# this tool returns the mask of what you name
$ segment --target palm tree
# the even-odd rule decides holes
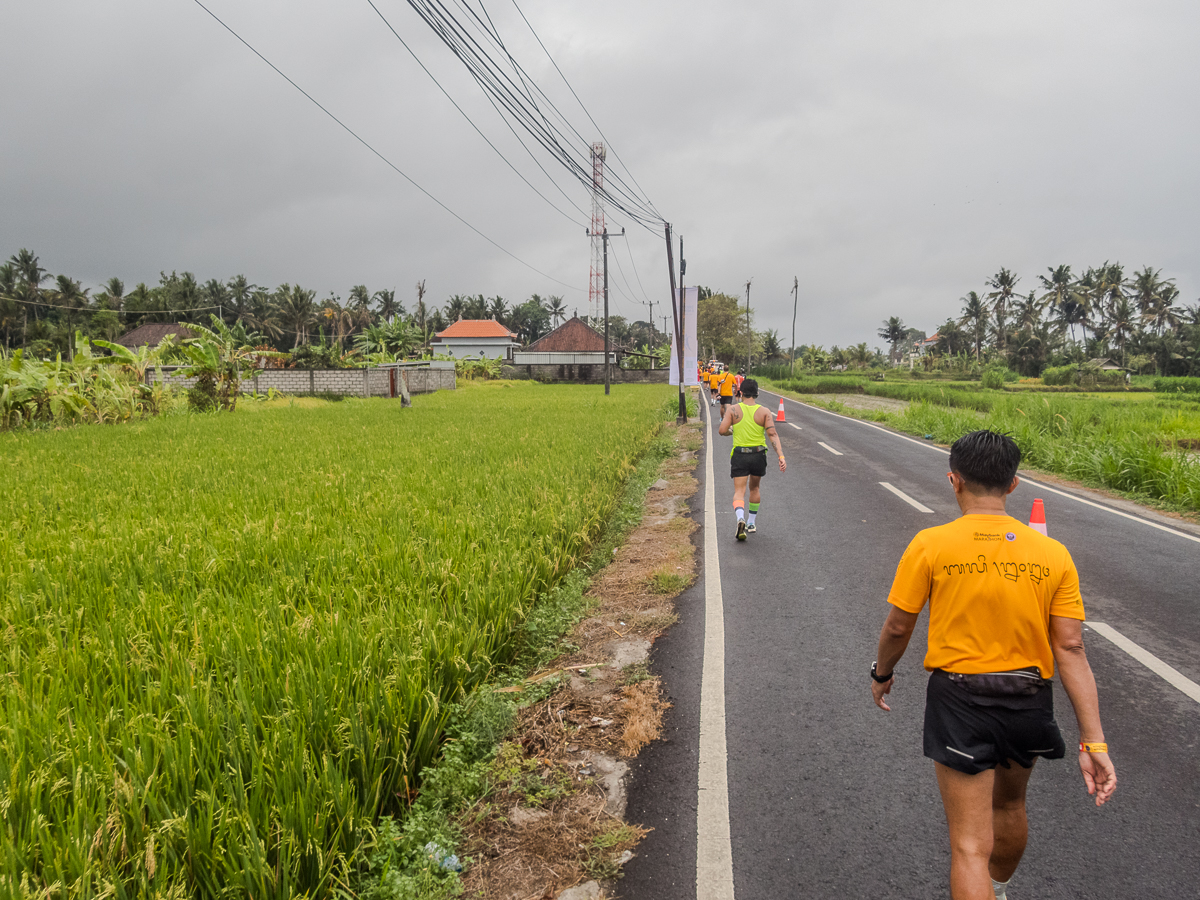
[[[562,297],[557,295],[553,295],[549,298],[548,307],[552,320],[556,326],[566,319],[566,308],[565,303]]]
[[[1134,311],[1134,307],[1127,297],[1122,297],[1111,309],[1108,322],[1109,332],[1117,342],[1120,349],[1122,367],[1126,362],[1126,343],[1129,336],[1134,333],[1137,325],[1137,317]]]
[[[487,302],[482,294],[469,297],[464,312],[464,317],[470,319],[479,320],[486,319],[488,314],[488,307]]]
[[[1036,295],[1031,291],[1024,299],[1017,301],[1014,307],[1015,320],[1018,328],[1027,334],[1031,334],[1041,321],[1041,311],[1045,303],[1037,299]]]
[[[847,348],[847,357],[850,364],[856,368],[865,368],[870,362],[872,355],[865,341]]]
[[[227,309],[230,305],[229,300],[229,291],[224,283],[216,279],[210,279],[204,286],[202,290],[203,296],[208,303],[204,304],[217,307],[217,314],[224,321],[226,315],[232,313]],[[233,319],[236,323],[236,315]]]
[[[1178,328],[1181,322],[1180,311],[1173,306],[1180,295],[1179,289],[1170,283],[1165,283],[1160,289],[1151,306],[1143,316],[1149,321],[1156,332],[1160,337],[1167,328],[1174,330]]]
[[[81,288],[80,283],[65,275],[57,275],[53,294],[55,303],[61,311],[62,317],[73,332],[78,320],[76,315],[77,311],[88,308],[89,302],[89,290]]]
[[[119,278],[114,276],[107,280],[103,287],[103,291],[96,299],[98,304],[115,311],[120,312],[123,305],[125,289],[123,281]]]
[[[1144,315],[1151,310],[1164,286],[1172,283],[1173,279],[1162,280],[1160,276],[1160,271],[1147,266],[1135,273],[1130,283],[1130,287],[1139,312]]]
[[[353,309],[368,308],[370,305],[371,295],[366,286],[360,284],[352,287],[349,293],[346,306]]]
[[[890,358],[895,366],[899,364],[899,355],[898,348],[900,343],[905,339],[906,328],[899,317],[893,316],[883,322],[883,327],[878,330],[878,336],[891,344]]]
[[[404,311],[402,305],[398,303],[395,298],[395,290],[386,290],[382,289],[375,292],[374,299],[378,305],[378,315],[390,325],[395,315],[403,315]]]
[[[444,308],[446,318],[451,322],[457,321],[463,318],[468,300],[469,299],[457,294],[451,297]]]
[[[963,305],[963,314],[959,321],[961,325],[970,325],[968,335],[975,346],[977,364],[980,360],[982,343],[987,330],[990,315],[987,305],[975,291],[971,291],[962,299]]]
[[[322,303],[319,312],[320,321],[328,325],[331,337],[340,350],[344,351],[346,336],[353,330],[355,322],[355,315],[350,309],[341,306],[338,297],[331,292],[330,296]]]
[[[1016,275],[1005,268],[1001,268],[997,274],[988,279],[986,284],[994,290],[988,294],[988,298],[992,300],[996,321],[998,348],[1002,357],[1006,355],[1006,321],[1008,305],[1014,294],[1015,287],[1019,279]]]
[[[314,300],[315,292],[285,283],[276,290],[273,300],[274,311],[283,331],[295,334],[293,349],[308,342],[309,328],[315,321],[316,311]]]
[[[504,299],[497,295],[492,298],[488,306],[488,313],[490,317],[501,324],[505,324],[508,311],[507,305]]]
[[[235,321],[247,319],[253,315],[256,302],[256,295],[262,293],[262,288],[248,282],[244,275],[239,274],[229,280],[227,284],[226,301]]]
[[[1086,270],[1077,282],[1074,299],[1079,304],[1079,317],[1083,330],[1084,343],[1086,352],[1087,334],[1093,317],[1102,313],[1105,302],[1112,292],[1113,266],[1106,261],[1102,266]],[[1117,264],[1115,272],[1120,273],[1120,268]],[[1097,337],[1093,329],[1093,340]]]
[[[18,293],[18,279],[16,266],[11,263],[0,265],[0,326],[4,331],[6,349],[11,345],[11,333],[20,317],[19,315],[21,304],[17,303]]]

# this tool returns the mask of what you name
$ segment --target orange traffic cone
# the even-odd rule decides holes
[[[1034,501],[1029,523],[1029,527],[1043,535],[1047,535],[1047,528],[1043,500],[1039,498]]]
[[[782,397],[779,402],[778,410],[776,418],[776,422],[785,422],[784,402]]]

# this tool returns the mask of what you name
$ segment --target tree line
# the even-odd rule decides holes
[[[393,289],[370,290],[361,284],[351,287],[345,299],[332,291],[323,299],[299,284],[285,283],[270,291],[239,274],[225,281],[214,279],[201,283],[191,272],[161,272],[158,285],[139,284],[129,290],[121,279],[113,276],[95,294],[68,275],[52,275],[33,252],[22,248],[0,267],[0,331],[6,348],[23,348],[40,357],[69,352],[76,330],[88,337],[111,341],[143,323],[162,322],[209,325],[212,315],[228,326],[241,325],[264,340],[263,349],[299,351],[316,346],[332,352],[389,352],[407,355],[428,349],[431,338],[458,319],[496,319],[527,344],[543,336],[568,318],[563,297],[532,294],[526,301],[510,304],[501,296],[453,295],[440,307],[427,301],[424,280],[415,283],[416,302],[409,311]],[[617,345],[654,344],[656,335],[651,323],[630,321],[610,316],[610,329]]]
[[[1076,275],[1068,264],[1050,267],[1022,293],[1019,276],[1004,267],[985,281],[983,291],[970,290],[960,300],[961,310],[937,328],[935,344],[920,351],[924,368],[935,369],[971,358],[977,366],[986,362],[1002,364],[1024,376],[1037,377],[1048,367],[1078,364],[1090,359],[1110,358],[1131,371],[1168,376],[1200,375],[1200,303],[1181,307],[1180,292],[1173,279],[1148,266],[1128,275],[1121,264],[1106,262]],[[898,316],[885,320],[877,335],[891,345],[891,360],[898,365],[913,347],[914,338],[924,339],[924,333],[906,327]]]

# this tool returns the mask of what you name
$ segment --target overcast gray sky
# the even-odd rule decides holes
[[[634,177],[685,239],[689,282],[737,293],[750,277],[757,328],[775,328],[790,342],[792,276],[801,280],[797,343],[881,343],[874,332],[889,314],[928,331],[960,308],[959,298],[1003,265],[1018,272],[1022,292],[1049,266],[1067,262],[1077,270],[1108,260],[1163,268],[1190,304],[1200,292],[1200,53],[1200,5],[1191,0],[828,2],[676,0],[520,0],[522,9]],[[456,222],[342,131],[189,0],[16,0],[0,5],[0,85],[0,256],[28,246],[54,274],[67,273],[93,287],[111,276],[154,284],[161,268],[225,279],[240,272],[264,287],[287,281],[344,296],[352,284],[391,289],[411,308],[419,278],[439,305],[454,293],[563,295],[569,308],[586,312],[589,245],[582,228],[551,209],[515,176],[459,115],[363,0],[210,0],[207,6],[421,185],[502,246],[570,289],[515,262]],[[480,128],[549,197],[553,191],[454,58],[403,0],[375,2]],[[644,299],[668,299],[663,239],[613,215],[628,228],[628,252],[613,246],[613,311],[645,319]],[[591,127],[520,20],[512,0],[484,0],[512,52],[586,137]],[[583,187],[558,179],[584,210],[590,201]]]

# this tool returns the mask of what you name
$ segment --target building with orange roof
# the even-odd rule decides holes
[[[436,334],[431,341],[431,348],[434,353],[442,353],[459,359],[472,358],[502,359],[511,360],[513,351],[521,346],[517,334],[493,319],[477,320],[459,319],[444,330]]]

